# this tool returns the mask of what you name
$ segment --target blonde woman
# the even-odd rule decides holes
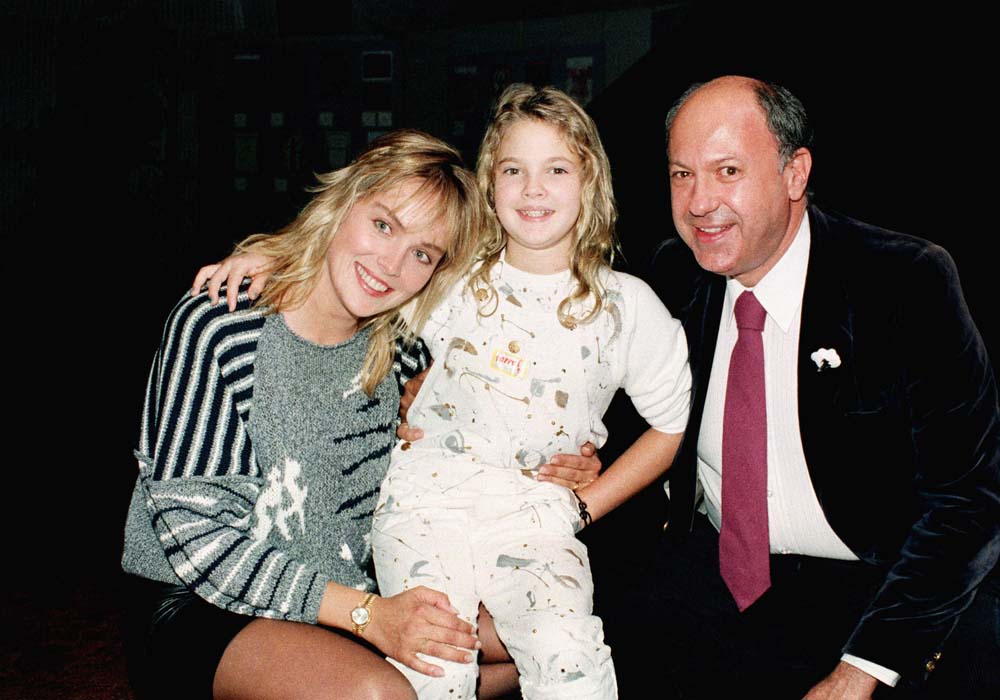
[[[408,658],[416,672],[441,673],[441,668],[414,656],[433,642],[438,657],[467,664],[479,646],[471,625],[457,617],[446,595],[423,587],[386,597],[375,596],[368,572],[370,517],[393,443],[400,382],[408,375],[406,364],[392,368],[402,326],[397,310],[409,301],[411,318],[420,322],[463,273],[483,224],[483,210],[475,182],[452,147],[420,132],[400,131],[377,140],[352,165],[322,176],[311,203],[279,235],[249,237],[238,249],[265,254],[274,261],[274,275],[255,304],[243,290],[232,314],[213,305],[205,294],[181,300],[171,313],[150,375],[137,455],[140,469],[126,524],[123,568],[130,574],[129,651],[131,676],[139,698],[414,698],[412,687],[383,657]]]

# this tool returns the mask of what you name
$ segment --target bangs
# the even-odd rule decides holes
[[[418,210],[427,211],[427,216],[420,222],[419,226],[429,226],[438,221],[442,222],[447,236],[446,259],[454,258],[461,244],[461,237],[456,233],[466,231],[475,237],[478,233],[474,215],[476,202],[470,200],[470,196],[478,196],[474,181],[464,183],[455,173],[447,173],[436,170],[424,177],[417,177],[421,183],[404,201]],[[414,175],[400,180],[397,184],[414,180]]]
[[[468,201],[464,191],[455,186],[450,186],[441,182],[434,190],[437,197],[438,216],[443,221],[448,238],[446,257],[450,259],[454,257],[460,244],[460,238],[456,233],[462,231],[468,231],[474,241],[479,235],[478,227],[474,222],[472,203]],[[479,191],[473,190],[477,195]]]

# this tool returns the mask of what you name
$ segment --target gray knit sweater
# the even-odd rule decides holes
[[[371,398],[359,386],[359,375],[367,345],[367,331],[335,346],[318,346],[293,335],[279,315],[264,316],[242,293],[236,313],[210,304],[204,295],[183,299],[171,314],[150,376],[138,450],[139,472],[126,523],[123,569],[146,578],[185,585],[213,604],[243,614],[315,622],[326,583],[331,580],[366,591],[375,585],[368,576],[371,515],[393,442],[399,390],[391,376],[381,383]],[[403,381],[425,365],[427,356],[418,351],[397,362],[396,378]]]

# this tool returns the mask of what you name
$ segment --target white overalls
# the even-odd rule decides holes
[[[525,700],[597,700],[617,697],[614,669],[600,619],[593,615],[593,585],[586,547],[574,537],[581,525],[576,498],[570,489],[535,480],[535,471],[557,453],[576,453],[588,439],[600,447],[608,435],[601,419],[617,388],[625,385],[643,416],[663,432],[682,432],[686,420],[689,383],[683,332],[645,284],[624,274],[608,273],[606,308],[593,322],[570,329],[559,324],[555,310],[572,288],[569,272],[538,277],[499,262],[491,275],[500,300],[494,313],[480,317],[472,295],[456,289],[422,334],[436,360],[409,412],[408,421],[426,432],[421,441],[396,445],[375,515],[372,542],[380,591],[387,596],[420,585],[445,592],[462,617],[474,623],[480,600],[493,615],[498,633],[515,660]],[[477,666],[430,659],[447,671],[443,678],[427,677],[397,663],[423,700],[474,698]],[[636,340],[655,344],[629,358],[629,345]]]

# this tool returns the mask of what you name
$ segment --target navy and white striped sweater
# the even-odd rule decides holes
[[[237,311],[229,313],[224,306],[212,306],[204,295],[182,299],[170,316],[150,375],[138,447],[139,474],[126,525],[123,569],[146,578],[184,585],[218,606],[243,614],[315,622],[325,585],[329,580],[366,590],[373,585],[365,572],[371,554],[366,540],[378,486],[388,464],[399,391],[388,377],[370,399],[355,387],[367,340],[367,333],[316,359],[331,366],[302,367],[303,386],[320,383],[326,403],[285,397],[283,404],[272,396],[284,390],[279,377],[251,422],[255,388],[255,366],[265,323],[282,322],[278,316],[268,319],[241,294]],[[288,443],[318,441],[314,451],[329,457],[300,464],[272,448],[300,425],[317,423],[323,428],[318,437],[289,436]],[[427,357],[420,347],[397,355],[395,378],[401,383],[426,366]],[[295,371],[296,357],[285,365]]]

